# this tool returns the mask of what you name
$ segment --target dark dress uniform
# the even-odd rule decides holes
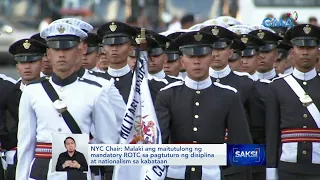
[[[230,86],[237,89],[241,98],[241,100],[246,111],[247,119],[251,134],[254,143],[265,143],[264,122],[264,109],[263,102],[260,95],[256,89],[255,82],[250,79],[246,76],[239,76],[232,72],[228,64],[224,69],[218,71],[211,68],[209,69],[209,73],[213,80],[222,84]],[[233,40],[239,39],[240,42],[237,44],[239,45],[238,49],[243,50],[245,49],[245,43],[241,42],[239,36],[231,31],[227,29],[220,26],[208,26],[201,29],[201,31],[214,34],[219,36],[219,41],[213,44],[214,49],[222,49],[231,46]],[[233,179],[234,174],[246,170],[249,175],[251,172],[251,168],[247,169],[242,167],[227,167],[223,170],[226,175],[226,179]]]
[[[304,73],[294,69],[293,73],[281,77],[274,80],[269,86],[269,94],[267,100],[267,128],[266,132],[267,140],[267,180],[275,179],[284,180],[298,180],[302,179],[307,180],[315,180],[320,179],[320,158],[319,148],[320,118],[316,115],[312,114],[319,114],[320,100],[319,92],[320,84],[320,78],[315,69],[309,71]],[[303,47],[309,47],[316,48],[319,44],[319,40],[320,28],[309,24],[303,24],[293,27],[289,38],[294,46]],[[295,92],[302,89],[301,95]]]
[[[246,120],[245,113],[239,96],[235,88],[215,82],[209,77],[202,81],[195,81],[186,76],[185,82],[179,81],[168,85],[160,91],[156,100],[155,107],[160,126],[163,143],[168,143],[170,137],[171,144],[184,143],[216,144],[225,143],[225,129],[228,128],[228,141],[232,144],[247,144],[252,143],[251,138]],[[198,56],[206,55],[212,52],[211,43],[217,40],[217,37],[203,32],[190,32],[182,35],[174,41],[180,46],[183,54]],[[219,166],[169,166],[167,174],[168,179],[205,180],[213,180],[218,177],[223,177]],[[238,179],[247,179],[247,175],[243,173],[238,173]],[[191,47],[186,47],[183,45],[194,45]]]

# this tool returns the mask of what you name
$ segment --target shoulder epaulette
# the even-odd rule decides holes
[[[237,90],[237,89],[228,85],[224,85],[220,83],[216,82],[213,83],[213,84],[218,87],[230,90],[234,92],[235,93],[239,92]]]
[[[177,81],[172,83],[171,83],[164,87],[165,88],[160,89],[160,91],[161,91],[174,87],[183,85],[185,83],[182,81]]]
[[[173,79],[180,80],[180,81],[184,81],[183,78],[169,75],[166,75],[169,77]]]
[[[274,80],[261,79],[259,79],[259,82],[266,83],[268,84],[272,82]]]
[[[32,81],[28,84],[27,85],[27,86],[33,84],[41,83],[43,81],[48,80],[51,78],[49,76],[45,76],[43,77],[42,77],[39,79]]]
[[[246,76],[251,79],[253,79],[253,77],[248,73],[247,72],[243,72],[233,71],[233,73],[239,76]]]
[[[169,83],[166,79],[162,79],[155,77],[153,77],[149,80],[153,80],[152,79],[156,81],[166,83],[164,84],[169,84]]]
[[[281,79],[290,75],[292,74],[290,72],[289,74],[285,74],[280,76],[273,79],[272,82],[276,80]]]
[[[14,84],[17,83],[17,80],[14,79],[3,74],[0,74],[0,78],[6,81],[8,81]]]
[[[109,80],[112,78],[110,77],[108,77],[105,73],[92,71],[93,70],[89,70],[88,73],[95,76],[103,78]]]
[[[79,78],[79,81],[87,83],[93,85],[97,86],[101,88],[103,86],[97,82],[87,79],[83,78]]]

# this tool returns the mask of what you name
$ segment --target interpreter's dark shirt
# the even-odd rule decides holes
[[[56,167],[56,171],[78,171],[82,172],[84,171],[88,171],[88,165],[84,155],[80,152],[76,151],[75,152],[72,157],[67,153],[69,152],[64,152],[59,155],[58,161]],[[79,169],[77,168],[69,167],[63,168],[63,166],[62,165],[66,162],[64,161],[69,161],[67,160],[76,161],[80,164],[80,168]]]

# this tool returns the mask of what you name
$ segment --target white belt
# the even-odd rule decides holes
[[[13,165],[14,163],[14,157],[16,153],[16,150],[10,150],[5,153],[6,159],[7,164]]]

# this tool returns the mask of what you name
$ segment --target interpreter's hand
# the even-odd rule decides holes
[[[78,162],[74,160],[73,162],[72,160],[71,167],[79,169],[81,166]]]
[[[70,160],[69,160],[65,161],[65,162],[62,166],[64,167],[62,168],[71,167],[72,163],[72,161]]]

